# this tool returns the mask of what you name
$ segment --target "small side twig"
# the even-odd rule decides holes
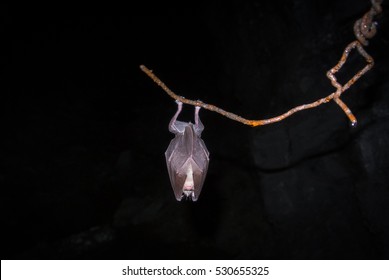
[[[198,100],[197,101],[185,98],[176,94],[170,89],[149,69],[145,65],[140,65],[141,70],[145,73],[170,96],[174,99],[186,104],[201,107],[208,110],[216,112],[226,117],[250,126],[260,126],[281,121],[295,113],[304,110],[313,108],[330,101],[334,100],[339,107],[344,111],[353,126],[358,122],[348,106],[339,97],[354,84],[361,77],[374,66],[374,59],[364,50],[363,46],[367,46],[367,39],[371,38],[375,35],[376,31],[375,23],[373,21],[374,16],[382,12],[381,4],[383,0],[371,0],[372,6],[371,8],[361,19],[357,20],[354,26],[354,33],[357,39],[349,44],[345,49],[338,63],[327,72],[327,76],[330,80],[332,85],[336,88],[336,91],[325,97],[311,103],[305,104],[295,107],[280,115],[272,118],[260,120],[249,120],[230,112],[224,110],[214,105],[208,104]],[[345,64],[350,53],[355,47],[358,52],[366,61],[367,65],[356,73],[346,84],[342,85],[336,79],[335,75],[342,67]]]

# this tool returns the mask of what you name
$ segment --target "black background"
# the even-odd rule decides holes
[[[211,103],[250,119],[270,118],[295,106],[316,100],[334,91],[325,74],[339,59],[346,45],[354,40],[353,25],[370,7],[369,1],[248,1],[228,0],[203,3],[186,1],[174,5],[132,2],[124,7],[109,5],[96,6],[36,5],[9,8],[3,11],[2,38],[2,74],[0,170],[2,227],[1,252],[2,259],[258,259],[387,259],[389,255],[389,178],[387,169],[389,153],[389,92],[388,69],[389,26],[386,16],[389,7],[384,2],[384,13],[377,18],[378,32],[366,49],[376,60],[375,66],[342,97],[358,118],[358,127],[352,128],[343,112],[332,102],[314,109],[301,112],[279,123],[263,127],[251,128],[205,110],[199,112],[205,127],[203,138],[211,154],[210,168],[198,202],[177,202],[172,192],[165,164],[164,153],[173,135],[168,132],[167,127],[177,105],[138,68],[141,63],[147,65],[177,94]],[[354,51],[348,63],[337,76],[343,83],[365,65],[363,60]],[[193,122],[193,107],[185,105],[180,120]]]

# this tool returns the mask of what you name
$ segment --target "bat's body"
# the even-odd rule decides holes
[[[171,183],[177,200],[180,201],[184,196],[195,201],[198,199],[206,176],[209,160],[209,153],[201,137],[201,132],[203,131],[204,127],[200,120],[198,115],[200,107],[196,107],[195,112],[195,124],[177,121],[177,118],[182,109],[182,102],[178,102],[178,109],[169,124],[169,131],[175,134],[175,138],[171,142],[165,154],[167,166]]]

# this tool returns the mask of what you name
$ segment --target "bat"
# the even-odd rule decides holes
[[[178,105],[178,109],[169,124],[169,131],[175,134],[175,138],[170,143],[165,153],[167,167],[171,183],[176,198],[179,202],[184,197],[193,201],[197,201],[201,191],[207,173],[209,161],[209,152],[200,136],[204,128],[199,116],[200,107],[195,106],[195,124],[185,122],[177,121],[177,119],[182,109],[182,102],[176,101]]]

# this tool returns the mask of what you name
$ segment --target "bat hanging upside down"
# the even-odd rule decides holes
[[[182,102],[176,101],[178,105],[178,109],[169,124],[169,131],[175,134],[175,138],[171,142],[165,154],[168,171],[170,179],[176,199],[179,201],[184,197],[196,202],[200,194],[207,172],[209,161],[209,153],[201,137],[204,127],[200,120],[199,115],[200,107],[195,107],[195,124],[178,121],[176,120],[182,109]]]

